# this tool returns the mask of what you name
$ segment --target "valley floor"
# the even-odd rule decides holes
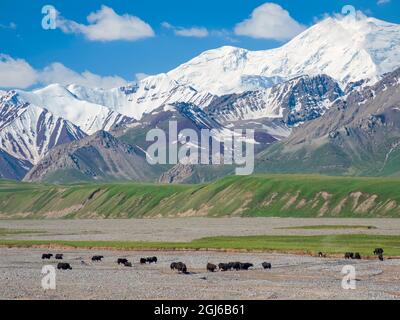
[[[159,218],[155,219],[120,219],[96,220],[0,220],[0,229],[20,230],[20,233],[2,235],[0,239],[47,240],[96,241],[190,241],[204,237],[223,236],[279,235],[314,235],[347,234],[392,235],[400,235],[400,219],[372,218],[362,219],[342,218],[236,218]],[[24,230],[29,231],[35,231],[32,233],[23,233]],[[304,226],[308,228],[293,228]],[[351,225],[356,226],[351,229]],[[368,230],[368,226],[373,227]]]
[[[44,263],[40,258],[44,249],[32,249],[0,248],[0,299],[219,299],[400,299],[400,260],[392,259],[381,262],[376,259],[362,261],[279,254],[203,252],[151,252],[72,250],[58,250],[57,253],[64,253],[64,261],[70,263],[73,270],[56,272],[56,290],[43,290],[41,286],[42,275],[41,270],[44,264],[56,265],[55,259]],[[256,267],[250,271],[206,272],[205,267],[208,262],[217,263],[231,261],[252,262]],[[356,290],[344,290],[341,285],[343,277],[342,267],[348,264],[354,265],[356,269]],[[170,270],[169,266],[172,261],[182,261],[187,263],[189,274],[182,275]],[[140,257],[154,255],[158,256],[158,264],[142,265],[138,263]],[[114,262],[121,257],[125,257],[134,263],[132,268],[119,266]],[[101,254],[105,257],[103,262],[93,264],[89,258],[94,254]],[[264,260],[272,263],[272,270],[263,270],[261,264]]]
[[[195,218],[159,219],[100,220],[0,220],[0,299],[400,299],[400,219],[233,218]],[[64,253],[64,261],[71,264],[72,270],[56,272],[57,289],[44,291],[41,286],[42,266],[49,265],[56,266],[58,260],[41,260],[41,253]],[[215,264],[231,261],[249,262],[254,264],[253,270],[208,273],[205,268],[208,261]],[[341,285],[344,276],[341,272],[345,264],[356,267],[356,290],[344,290]],[[169,266],[174,261],[185,262],[190,273],[183,275],[170,270]],[[349,251],[360,252],[364,260],[344,260],[343,253]],[[386,259],[382,262],[371,254],[375,247],[384,247]],[[150,265],[138,264],[140,257],[158,256],[158,263]],[[134,264],[132,268],[116,265],[117,258],[126,258]],[[103,262],[93,264],[91,257],[99,254],[105,257]],[[265,261],[272,263],[272,270],[263,270],[260,264]],[[235,250],[231,248],[266,250],[264,253]],[[329,254],[327,258],[315,257],[320,249]],[[208,251],[196,249],[218,248],[226,251]],[[149,247],[155,251],[139,251]],[[173,248],[187,249],[174,252]]]

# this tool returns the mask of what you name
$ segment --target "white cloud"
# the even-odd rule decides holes
[[[37,74],[35,70],[24,60],[20,59],[14,59],[8,55],[0,54],[0,87],[7,88],[26,88],[32,85],[37,81]]]
[[[377,4],[379,5],[383,5],[391,2],[391,0],[378,0]]]
[[[117,87],[125,85],[127,81],[120,77],[116,76],[100,76],[90,72],[91,71],[85,71],[81,73],[78,73],[66,67],[60,63],[53,63],[46,67],[40,72],[38,77],[41,84],[47,84],[58,83],[63,85],[76,84],[84,86],[93,87],[100,87],[105,89]]]
[[[175,35],[179,36],[188,37],[194,37],[203,38],[208,36],[209,35],[209,31],[204,27],[196,27],[186,28],[173,26],[173,25],[167,22],[163,22],[161,25],[166,29],[170,29],[174,31]]]
[[[117,76],[103,76],[97,75],[89,71],[85,71],[81,73],[76,72],[66,67],[60,63],[53,63],[42,70],[35,70],[29,63],[22,59],[14,59],[9,56],[0,54],[0,88],[27,88],[40,85],[45,85],[53,83],[58,83],[63,85],[76,84],[91,87],[99,87],[107,89],[122,86],[128,83],[125,79]]]
[[[151,26],[136,16],[132,16],[127,14],[120,16],[111,8],[103,5],[99,11],[91,13],[87,18],[88,24],[87,25],[78,23],[74,21],[65,19],[59,15],[57,19],[57,26],[65,33],[79,33],[84,35],[88,40],[95,41],[111,41],[120,40],[133,41],[146,38],[153,37],[155,34]]]
[[[236,25],[234,30],[235,34],[245,36],[256,38],[283,40],[290,39],[302,32],[306,27],[295,20],[290,16],[289,12],[285,10],[279,5],[272,3],[266,3],[254,9],[250,17]]]
[[[208,35],[209,34],[207,29],[203,27],[191,27],[193,28],[183,29],[185,28],[175,30],[175,34],[180,36],[189,37],[197,37],[201,38],[203,37],[207,37]]]

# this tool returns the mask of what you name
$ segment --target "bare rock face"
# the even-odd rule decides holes
[[[192,165],[177,164],[172,168],[164,173],[160,176],[159,181],[161,183],[180,183],[184,182],[193,175],[194,171],[194,166]]]
[[[145,156],[141,150],[131,145],[122,142],[109,133],[104,131],[100,131],[95,134],[79,141],[58,147],[54,149],[31,170],[25,177],[25,181],[45,181],[57,182],[80,181],[108,181],[112,180],[135,181],[147,181],[155,178],[152,168],[146,161]]]
[[[285,172],[311,172],[341,174],[383,175],[400,175],[400,68],[392,73],[386,75],[383,79],[373,86],[355,90],[345,99],[338,99],[324,116],[309,122],[296,129],[288,139],[268,150],[259,157],[259,171]]]
[[[21,180],[29,170],[33,165],[28,161],[21,160],[14,157],[9,154],[3,150],[0,149],[0,178],[10,179],[15,180]]]
[[[330,77],[325,75],[319,75],[313,77],[305,76],[297,77],[288,81],[267,89],[256,91],[251,91],[240,94],[233,94],[215,98],[212,102],[206,109],[211,116],[224,124],[232,121],[247,120],[266,118],[281,119],[287,126],[294,126],[300,123],[314,119],[319,117],[325,113],[333,102],[344,94],[336,81]]]

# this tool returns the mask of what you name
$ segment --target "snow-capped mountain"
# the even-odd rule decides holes
[[[113,89],[90,88],[73,84],[66,86],[55,84],[32,91],[17,90],[6,92],[0,90],[0,147],[3,163],[12,163],[11,167],[19,166],[19,159],[36,165],[55,145],[77,140],[101,130],[109,131],[128,123],[133,136],[128,138],[138,145],[145,129],[156,127],[167,128],[167,122],[177,118],[180,126],[214,128],[219,130],[246,129],[256,129],[256,141],[265,146],[288,137],[294,127],[334,111],[331,107],[339,97],[346,97],[356,90],[360,90],[379,81],[383,76],[400,66],[400,25],[390,23],[359,15],[356,19],[350,17],[328,18],[318,23],[279,48],[260,51],[253,51],[227,46],[205,52],[169,72],[147,77],[137,83]],[[28,167],[24,164],[15,176],[20,175]]]
[[[368,79],[372,83],[376,82],[383,74],[393,71],[400,63],[400,25],[390,23],[359,15],[356,19],[350,16],[342,18],[328,18],[308,29],[283,46],[272,50],[253,51],[227,46],[205,52],[186,63],[169,72],[169,76],[181,84],[191,86],[199,91],[206,91],[218,95],[237,93],[269,87],[280,82],[302,75],[312,75],[325,74],[339,81],[343,87],[349,83],[364,79]]]
[[[48,110],[53,114],[69,121],[79,127],[83,131],[88,134],[94,133],[100,130],[109,130],[115,125],[133,120],[117,112],[113,111],[108,107],[80,99],[71,92],[64,86],[57,84],[53,84],[44,88],[30,92],[19,90],[15,91],[18,93],[19,99]]]
[[[29,161],[17,159],[18,158],[13,157],[6,152],[0,149],[0,178],[10,179],[17,180],[21,180],[32,167],[32,165]]]
[[[14,90],[0,95],[0,148],[13,157],[35,164],[47,153],[47,151],[58,145],[81,139],[87,135],[76,126],[70,122],[62,118],[56,116],[47,110],[20,100],[18,95]]]
[[[206,91],[201,93],[189,86],[181,85],[164,73],[159,75],[147,77],[138,83],[129,86],[117,88],[109,90],[95,89],[74,85],[69,86],[68,90],[81,100],[104,106],[124,115],[131,117],[137,120],[141,120],[144,114],[149,113],[163,105],[170,104],[177,102],[182,102],[193,103],[199,106],[206,106],[211,100],[214,97]]]
[[[317,118],[324,114],[333,102],[344,94],[337,82],[328,76],[324,75],[311,77],[306,76],[299,77],[277,85],[271,88],[255,91],[250,91],[240,94],[226,95],[213,100],[211,104],[206,108],[207,112],[220,122],[226,124],[241,120],[251,120],[267,118],[272,119],[281,119],[289,126],[293,126],[299,123]]]

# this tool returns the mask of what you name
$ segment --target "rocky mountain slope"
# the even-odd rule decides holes
[[[147,77],[135,84],[109,90],[89,88],[76,85],[63,86],[56,84],[32,91],[14,90],[0,93],[0,148],[9,156],[23,161],[12,162],[15,167],[21,164],[18,173],[27,169],[24,161],[37,165],[53,148],[66,143],[73,143],[58,150],[59,163],[53,154],[54,166],[43,166],[33,169],[38,179],[45,179],[63,168],[71,150],[77,147],[76,141],[90,135],[87,141],[98,142],[98,130],[111,132],[118,139],[134,148],[145,150],[149,143],[145,141],[146,132],[155,127],[167,130],[170,120],[178,121],[178,129],[191,128],[199,132],[202,128],[215,129],[221,137],[234,129],[255,129],[256,153],[261,152],[259,170],[280,170],[269,159],[284,149],[284,155],[300,152],[292,159],[281,163],[285,170],[309,170],[317,162],[327,163],[323,167],[315,166],[317,172],[362,174],[372,172],[391,174],[393,160],[397,153],[397,127],[384,124],[389,131],[380,133],[380,148],[370,149],[371,138],[363,132],[352,133],[360,140],[342,139],[330,125],[343,115],[343,106],[351,106],[366,86],[371,86],[400,65],[400,26],[360,15],[356,18],[348,17],[328,18],[316,24],[283,46],[272,50],[253,51],[232,47],[225,47],[207,51],[167,73]],[[201,181],[218,176],[219,169],[201,170],[179,166],[173,168],[167,167],[152,168],[151,172],[169,170],[161,179],[169,180]],[[115,171],[109,170],[97,173],[99,179],[125,179],[130,176],[141,179],[133,170],[134,163],[130,160]],[[92,168],[85,171],[78,168],[80,178],[94,179]],[[335,143],[320,139],[328,127],[332,129],[328,134],[336,137]],[[390,117],[396,123],[397,111],[387,111],[385,121]],[[368,168],[353,167],[356,162],[363,163],[375,163]],[[368,126],[369,121],[376,127],[381,120],[373,118],[361,126]],[[286,142],[272,147],[270,154],[265,149],[271,145],[289,138]],[[117,157],[126,158],[123,148],[116,148],[113,152],[123,152]],[[319,158],[311,161],[303,155]],[[351,123],[336,126],[357,126]],[[369,103],[368,97],[359,103]],[[376,156],[381,151],[385,159]],[[99,151],[97,157],[107,155]],[[309,153],[310,148],[319,152]],[[364,90],[380,90],[372,87]],[[348,149],[355,153],[349,156]],[[26,179],[36,179],[31,175]],[[372,111],[369,116],[376,117]],[[317,149],[321,146],[328,149]]]
[[[128,145],[122,142],[109,133],[104,131],[100,131],[95,134],[78,141],[60,146],[50,151],[24,178],[25,181],[46,181],[53,182],[100,181],[147,181],[156,179],[158,175],[157,170],[149,165],[146,160],[143,152],[139,148]]]
[[[255,91],[250,91],[240,94],[227,95],[214,99],[206,109],[209,114],[222,123],[226,124],[241,120],[252,120],[265,118],[282,120],[287,126],[293,126],[303,122],[317,118],[325,113],[333,102],[344,94],[337,82],[333,79],[325,75],[319,75],[313,77],[303,76],[286,81],[271,88]]]
[[[339,99],[323,117],[313,120],[296,129],[287,140],[274,146],[260,155],[258,170],[264,172],[314,172],[334,174],[383,175],[400,175],[400,68],[392,73],[386,75],[383,79],[373,86],[354,91],[345,98]]]
[[[54,115],[46,109],[41,108],[21,100],[18,94],[14,90],[0,95],[0,148],[11,156],[21,160],[23,164],[27,161],[33,164],[37,163],[49,150],[56,146],[81,139],[87,135],[82,130],[70,122]]]
[[[21,180],[31,168],[33,166],[30,162],[18,159],[12,156],[6,152],[0,149],[0,178],[3,179]]]
[[[55,115],[71,122],[87,134],[92,134],[100,130],[109,130],[114,126],[123,123],[128,123],[133,122],[133,119],[112,110],[105,106],[96,104],[80,99],[66,87],[57,84],[53,84],[44,88],[30,92],[19,90],[16,91],[20,100],[48,110]]]

